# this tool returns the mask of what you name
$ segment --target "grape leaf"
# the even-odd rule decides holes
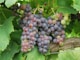
[[[80,56],[79,58],[80,54],[80,48],[75,48],[77,49],[71,50],[60,51],[58,55],[58,59],[56,60],[80,60]]]
[[[0,3],[3,3],[4,1],[5,0],[0,0]]]
[[[12,32],[10,36],[11,36],[11,40],[12,40],[19,44],[21,43],[20,36],[21,38],[21,32],[23,31],[17,30],[13,32]]]
[[[6,50],[1,53],[0,58],[2,60],[12,60],[12,59],[15,53],[16,54],[18,51],[19,53],[19,47],[15,42],[11,42],[9,46],[8,46]]]
[[[73,28],[76,33],[80,33],[80,21],[76,20],[75,20]]]
[[[7,46],[9,43],[10,38],[9,34],[13,31],[14,31],[13,24],[12,26],[12,21],[14,17],[10,17],[10,18],[6,20],[2,26],[0,26],[0,51],[4,51]]]
[[[19,0],[6,0],[5,3],[5,5],[9,8],[10,7],[18,1]]]
[[[73,50],[73,53],[76,59],[76,60],[80,60],[80,46],[79,48],[75,48],[75,50]]]
[[[58,54],[53,54],[46,56],[49,58],[46,60],[56,60],[58,58]]]
[[[22,0],[17,0],[20,1],[29,2],[31,0],[24,0],[26,1]]]
[[[78,12],[71,6],[72,4],[72,0],[57,0],[56,4],[58,5],[57,11],[65,14],[66,13],[72,14],[70,13],[75,14]]]
[[[38,49],[35,47],[31,52],[27,53],[27,57],[26,60],[45,60],[45,59],[44,55],[39,53]]]
[[[73,5],[72,5],[74,9],[77,9],[75,10],[80,11],[80,0],[73,0]]]
[[[66,13],[70,14],[73,13],[71,14],[76,14],[77,12],[74,8],[70,7],[59,7],[57,10],[57,12],[60,12],[64,14]]]
[[[13,60],[24,60],[24,58],[21,52],[20,53],[14,56]]]
[[[7,18],[8,19],[10,16],[14,16],[12,15],[12,11],[10,11],[10,10],[6,8],[0,7],[0,24],[3,24]]]
[[[63,7],[68,7],[72,4],[72,0],[57,0],[57,2],[58,6]]]

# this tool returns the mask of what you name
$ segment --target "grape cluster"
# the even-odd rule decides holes
[[[40,52],[43,53],[47,53],[49,45],[51,38],[50,36],[44,35],[40,35],[40,36],[37,41],[38,47]]]
[[[48,50],[50,42],[56,43],[60,43],[63,42],[64,38],[65,40],[65,32],[63,27],[61,23],[61,20],[60,19],[56,20],[53,20],[53,19],[49,17],[50,18],[46,18],[42,16],[42,11],[39,11],[39,14],[33,14],[31,13],[31,9],[30,5],[27,5],[25,9],[24,15],[22,19],[21,17],[20,23],[19,21],[21,27],[22,27],[23,30],[21,38],[22,43],[21,46],[21,51],[24,52],[30,51],[33,47],[34,49],[34,45],[37,45],[39,49],[40,52],[42,53],[46,53]]]
[[[34,45],[36,44],[36,35],[38,31],[36,25],[37,27],[37,23],[33,14],[30,12],[31,8],[29,5],[27,5],[25,11],[24,17],[20,20],[20,24],[23,30],[21,38],[22,42],[21,47],[21,51],[26,52],[32,49],[33,47],[34,49]]]

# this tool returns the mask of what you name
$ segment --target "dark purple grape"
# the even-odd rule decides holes
[[[54,29],[58,29],[58,25],[55,24],[54,27]]]
[[[46,32],[45,31],[41,31],[40,33],[41,35],[45,35]]]
[[[48,25],[45,23],[43,23],[42,26],[44,28]]]
[[[55,36],[59,34],[58,30],[57,32],[56,30],[54,33]]]
[[[37,31],[37,28],[35,27],[32,28],[33,31]]]
[[[48,49],[48,46],[46,45],[44,46],[43,47],[43,48]]]
[[[54,27],[52,27],[50,28],[53,33],[55,31]]]
[[[57,39],[53,39],[53,42],[56,43],[57,43]]]
[[[58,20],[56,24],[59,26],[61,25],[61,22],[59,21]]]
[[[39,39],[36,41],[41,42],[41,38],[37,38]]]
[[[61,36],[64,40],[65,36],[65,35],[61,35]]]
[[[62,28],[58,27],[57,31],[62,31]]]
[[[48,50],[47,49],[43,49],[43,53],[47,53]]]
[[[48,26],[44,27],[44,30],[47,31],[48,30]]]
[[[50,33],[51,31],[51,29],[49,29],[48,28],[47,33]]]
[[[48,50],[50,42],[58,43],[63,42],[63,41],[65,38],[65,33],[62,23],[61,25],[61,20],[53,20],[51,17],[47,18],[46,18],[42,16],[42,12],[40,9],[39,14],[32,14],[31,9],[32,9],[29,4],[27,5],[26,6],[26,7],[24,11],[24,15],[19,22],[21,27],[23,30],[21,38],[21,51],[23,52],[27,52],[33,48],[34,48],[34,45],[37,45],[39,49],[40,52],[44,54],[48,52]]]
[[[47,37],[50,39],[48,40],[52,40],[52,37],[51,36]]]
[[[39,51],[42,52],[43,50],[43,48],[39,47]]]
[[[39,34],[38,33],[34,36],[37,38],[39,38]]]
[[[38,43],[38,46],[42,46],[42,43]]]
[[[46,19],[42,17],[41,19],[40,19],[42,23],[46,23],[45,22]]]
[[[47,44],[51,41],[48,40],[44,40],[44,44]]]
[[[34,21],[33,26],[37,26],[37,23],[35,22]]]
[[[58,26],[63,29],[63,26],[61,25]]]

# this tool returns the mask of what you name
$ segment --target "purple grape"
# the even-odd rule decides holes
[[[53,20],[51,17],[47,18],[43,17],[42,15],[42,11],[39,11],[39,14],[32,14],[31,9],[32,9],[29,4],[27,5],[26,6],[26,7],[24,11],[24,16],[20,19],[19,23],[23,31],[22,33],[21,40],[21,51],[23,52],[27,52],[35,47],[33,46],[36,45],[37,45],[39,49],[40,52],[44,54],[48,52],[48,50],[50,42],[58,43],[62,42],[65,38],[65,33],[62,23],[61,25],[61,20]]]
[[[44,40],[44,44],[47,44],[51,41],[48,40]]]
[[[43,23],[42,26],[44,28],[48,25],[45,23]]]
[[[60,36],[64,39],[65,37],[65,35]]]
[[[48,49],[48,46],[46,45],[44,46],[43,47],[43,48]]]
[[[56,36],[60,33],[57,31],[55,31],[54,34]]]
[[[45,31],[41,31],[40,33],[41,35],[45,35],[46,32]]]
[[[58,29],[58,25],[54,25],[54,29]]]
[[[43,53],[47,53],[47,49],[43,49]]]
[[[53,37],[49,36],[49,39],[52,40],[52,38]]]
[[[53,42],[56,43],[57,43],[57,39],[53,39]]]
[[[38,46],[42,46],[42,43],[38,43]]]
[[[39,50],[41,53],[43,50],[43,48],[40,47]]]
[[[62,28],[58,27],[58,31],[62,31]]]
[[[59,26],[61,25],[61,22],[59,21],[58,20],[56,24]]]
[[[52,27],[50,28],[53,33],[55,31],[54,27]]]

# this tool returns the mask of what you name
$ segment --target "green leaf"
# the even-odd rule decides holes
[[[59,52],[58,59],[56,60],[80,60],[80,56],[79,58],[80,54],[80,48],[77,48],[73,50],[69,50],[61,51]]]
[[[76,14],[77,12],[74,8],[70,7],[59,7],[57,10],[57,12],[60,12],[64,14],[66,13],[70,14],[73,13],[71,14]]]
[[[14,32],[13,24],[12,26],[12,21],[14,17],[10,17],[10,18],[6,20],[2,26],[0,26],[0,51],[4,51],[7,46],[9,43],[10,38],[10,34],[13,30]]]
[[[74,14],[78,12],[71,6],[72,4],[72,0],[57,0],[56,4],[58,5],[57,10],[57,11],[65,14],[65,13]]]
[[[24,58],[21,52],[20,53],[14,56],[13,60],[24,60]]]
[[[31,52],[27,53],[27,57],[26,60],[45,60],[45,59],[44,55],[39,53],[38,49],[35,47]]]
[[[0,0],[0,3],[3,3],[4,1],[5,0]]]
[[[56,60],[58,58],[58,54],[52,54],[48,56],[47,55],[48,59],[46,60]]]
[[[73,51],[68,50],[66,51],[60,51],[59,56],[58,54],[58,59],[56,60],[75,60],[74,56],[72,52]]]
[[[29,2],[31,0],[19,0],[17,1],[22,1]]]
[[[80,46],[79,48],[75,48],[75,50],[73,51],[74,57],[75,55],[76,60],[80,60]]]
[[[76,20],[75,20],[73,28],[76,33],[80,33],[80,21]]]
[[[5,3],[5,5],[9,8],[10,7],[18,1],[19,0],[6,0]]]
[[[14,27],[13,26],[12,21],[14,18],[15,17],[10,17],[10,18],[6,20],[2,26],[2,28],[7,32],[5,33],[9,34],[14,31]]]
[[[68,5],[68,7],[72,4],[72,0],[57,0],[57,2],[58,6],[63,7],[67,7]]]
[[[12,42],[11,42],[9,46],[8,46],[6,50],[1,53],[0,58],[2,60],[12,60],[13,56],[18,52],[19,52],[19,47],[16,43]]]
[[[22,34],[22,31],[17,30],[11,33],[11,40],[12,40],[18,43],[19,44],[21,44],[21,42],[20,38]]]
[[[73,0],[73,6],[72,4],[73,8],[74,8],[78,11],[80,11],[80,0]]]
[[[10,11],[10,10],[6,8],[0,7],[0,24],[3,24],[5,21],[7,19],[12,16],[13,16],[12,11]]]

